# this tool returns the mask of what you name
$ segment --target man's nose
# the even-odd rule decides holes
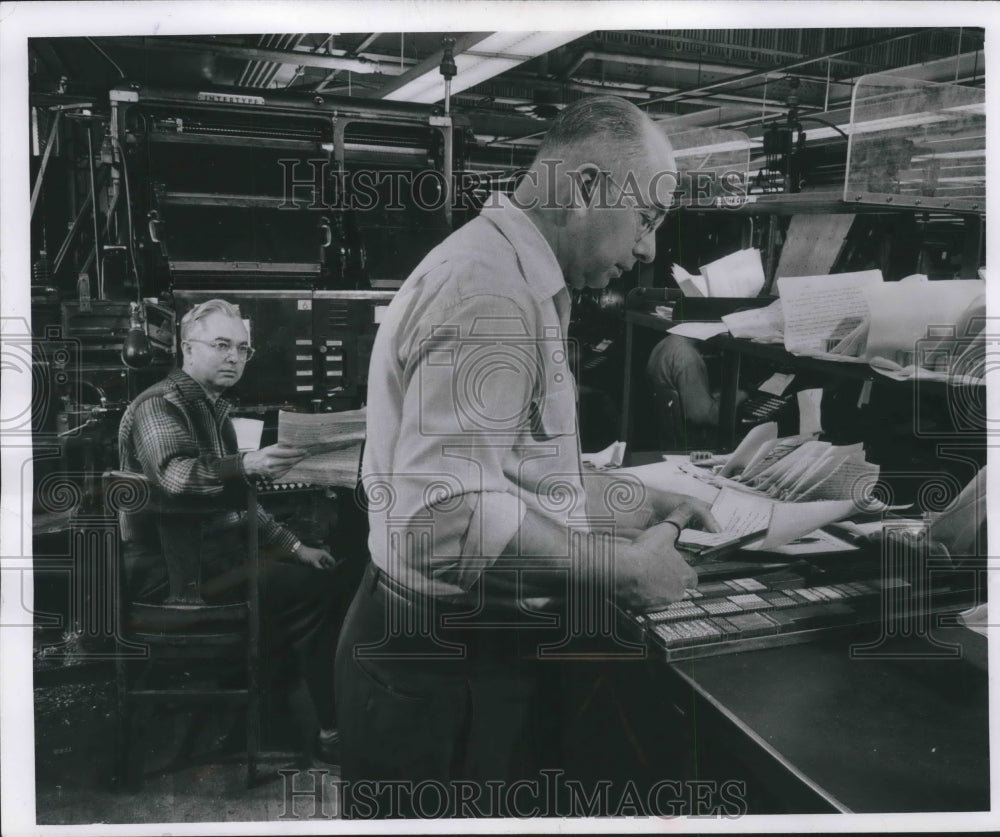
[[[653,262],[656,253],[655,230],[651,230],[637,241],[633,248],[633,254],[637,260],[641,261],[647,264]]]

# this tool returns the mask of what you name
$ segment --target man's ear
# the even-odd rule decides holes
[[[599,199],[598,190],[601,186],[601,170],[596,164],[586,163],[569,172],[569,178],[571,185],[571,193],[569,205],[571,209],[580,210],[590,208]]]

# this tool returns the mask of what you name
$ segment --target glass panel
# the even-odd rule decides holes
[[[672,134],[667,123],[664,130],[673,147],[679,174],[678,201],[680,206],[741,206],[746,200],[751,141],[744,132],[712,128],[695,129]]]
[[[847,129],[849,136],[848,161],[844,198],[847,202],[909,207],[923,207],[970,211],[985,211],[985,90],[951,84],[939,84],[887,75],[877,74],[859,78],[853,93],[851,122]]]

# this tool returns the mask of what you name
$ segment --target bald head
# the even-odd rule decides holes
[[[593,96],[580,99],[562,111],[552,124],[537,152],[533,168],[561,166],[568,170],[590,162],[620,178],[629,171],[635,177],[653,172],[674,172],[676,167],[671,146],[665,135],[646,114],[630,102],[615,96]]]
[[[655,232],[671,203],[676,184],[676,168],[670,143],[645,113],[620,97],[600,96],[581,99],[561,112],[545,136],[534,162],[515,190],[514,201],[530,218],[551,247],[570,288],[603,288],[612,280],[632,270],[636,262],[651,262],[656,255]]]

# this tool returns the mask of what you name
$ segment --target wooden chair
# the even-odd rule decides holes
[[[186,705],[219,702],[246,707],[246,738],[247,788],[257,783],[260,749],[259,601],[257,549],[251,550],[246,602],[218,605],[149,604],[131,601],[126,574],[124,546],[119,525],[116,605],[120,637],[131,653],[116,653],[117,740],[116,745],[116,771],[121,784],[136,787],[143,781],[142,757],[135,758],[134,714],[140,705]],[[129,514],[134,531],[141,532],[153,550],[159,541],[159,559],[166,562],[172,596],[183,591],[184,566],[200,567],[201,533],[198,512],[175,513],[163,510],[151,485],[142,474],[111,470],[103,475],[105,504],[109,512]],[[233,660],[245,673],[245,686],[208,688],[176,681],[195,661],[211,662]],[[251,542],[256,543],[256,520],[250,526]],[[154,677],[166,678],[168,685],[160,685]],[[143,649],[138,660],[134,649]]]

